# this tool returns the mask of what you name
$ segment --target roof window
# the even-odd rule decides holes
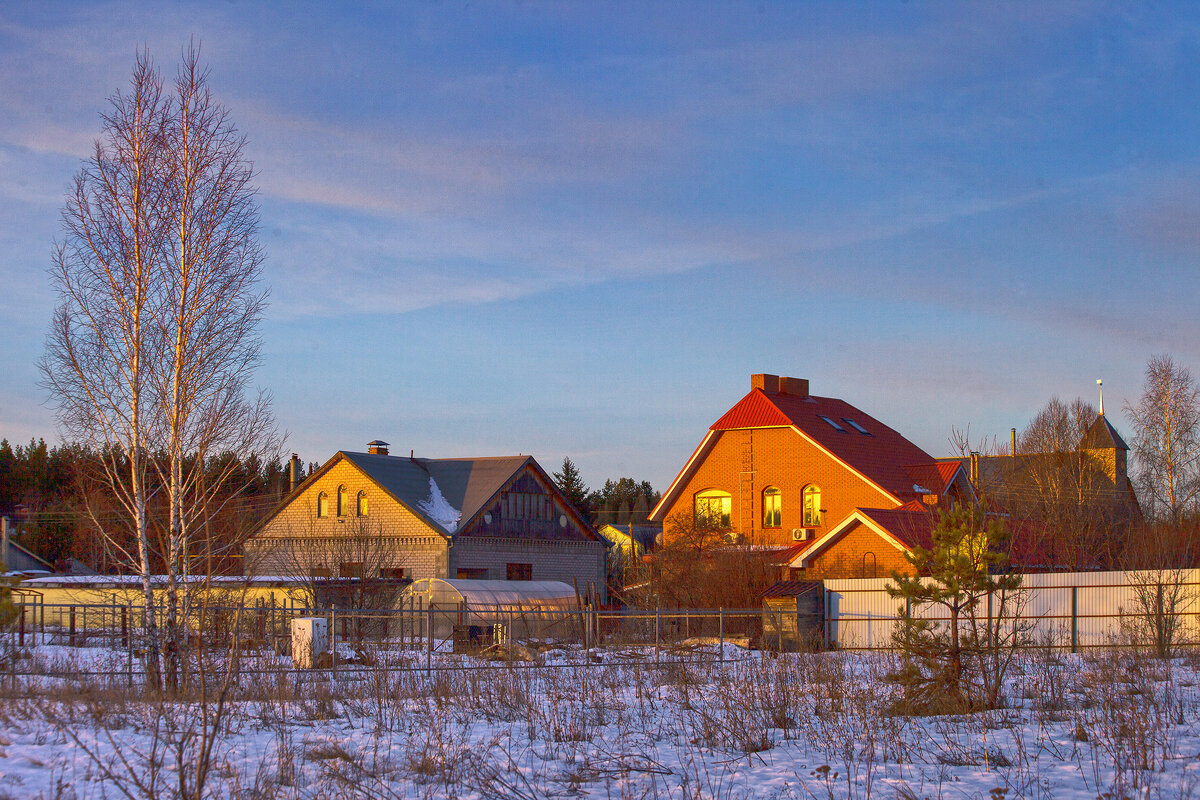
[[[831,418],[827,416],[823,415],[817,415],[823,420],[836,430],[840,432],[845,432],[845,429],[838,423]]]
[[[861,434],[866,435],[871,435],[868,431],[855,421],[849,418],[842,417],[843,421],[845,422]]]

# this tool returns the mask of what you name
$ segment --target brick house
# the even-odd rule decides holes
[[[582,592],[591,587],[604,600],[607,544],[566,498],[531,456],[440,459],[389,456],[387,443],[374,441],[366,452],[339,451],[300,485],[258,527],[245,547],[247,563],[256,574],[406,580],[426,578],[464,578],[526,580],[557,580],[577,584]]]
[[[764,374],[751,375],[751,391],[713,424],[651,514],[651,521],[664,523],[664,541],[671,543],[672,520],[691,520],[722,531],[727,542],[750,546],[776,560],[783,578],[876,577],[907,566],[902,552],[929,537],[939,506],[975,497],[964,466],[957,462],[940,462],[875,418],[841,399],[810,395],[808,380]]]

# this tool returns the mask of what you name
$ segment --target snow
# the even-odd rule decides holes
[[[589,651],[565,643],[544,652],[542,667],[481,666],[478,660],[443,652],[430,656],[433,673],[427,676],[423,649],[384,654],[380,673],[283,672],[280,679],[254,679],[230,709],[229,725],[218,741],[210,796],[457,798],[629,797],[797,800],[804,798],[1005,798],[1187,797],[1200,785],[1200,661],[1193,653],[1166,663],[1105,650],[1082,654],[1032,652],[1022,656],[1008,682],[1008,708],[968,715],[916,718],[881,713],[897,690],[882,677],[896,662],[882,653],[766,654],[725,643],[724,662],[717,661],[716,642],[698,638],[661,653],[631,646]],[[111,687],[81,692],[61,676],[36,678],[33,691],[7,695],[0,737],[0,797],[116,797],[128,779],[122,759],[146,780],[148,753],[159,752],[160,797],[179,779],[173,751],[161,743],[195,726],[196,706],[142,702],[123,690],[127,652],[38,644],[30,655],[64,672],[73,667],[118,675]],[[268,655],[247,666],[260,669],[287,664]],[[339,660],[361,659],[361,654],[342,645]]]
[[[429,480],[430,492],[430,497],[418,503],[419,509],[449,533],[456,530],[461,516],[461,511],[453,507],[443,496],[435,479],[431,476]]]

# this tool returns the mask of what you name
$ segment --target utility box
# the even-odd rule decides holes
[[[318,617],[292,618],[291,626],[293,664],[296,668],[309,669],[316,667],[320,655],[328,652],[330,647],[329,624],[327,619]]]

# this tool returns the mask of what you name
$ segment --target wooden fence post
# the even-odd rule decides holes
[[[74,605],[71,605],[69,611],[69,645],[73,647],[76,646],[76,609]]]

